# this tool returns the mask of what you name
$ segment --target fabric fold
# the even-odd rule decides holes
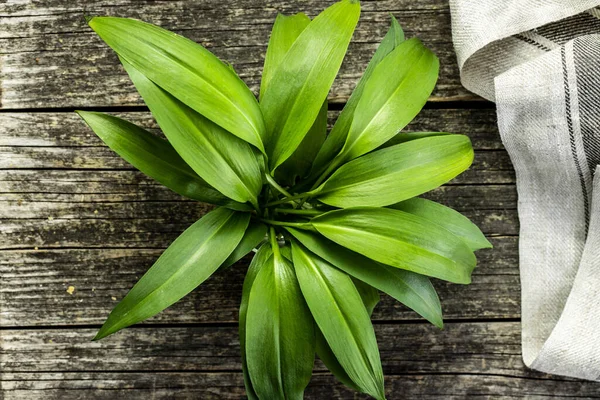
[[[461,82],[469,90],[491,101],[495,100],[494,78],[515,66],[536,58],[545,52],[554,49],[570,40],[583,34],[600,32],[600,22],[597,17],[599,12],[593,8],[600,5],[600,0],[480,0],[476,1],[464,0],[450,0],[453,41],[461,74]]]
[[[600,380],[600,174],[593,175],[600,161],[600,34],[599,0],[556,1],[552,0],[479,0],[450,0],[453,34],[463,85],[474,92],[497,103],[499,131],[516,171],[519,200],[518,208],[521,227],[519,249],[522,296],[522,337],[523,359],[527,366],[545,372],[592,380]]]

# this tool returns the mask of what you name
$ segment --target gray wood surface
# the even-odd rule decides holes
[[[0,399],[238,399],[244,397],[236,324],[242,282],[248,259],[213,277],[184,300],[144,323],[97,343],[89,340],[118,301],[178,234],[209,210],[209,206],[188,201],[142,175],[104,146],[72,111],[77,108],[102,108],[158,132],[113,54],[87,27],[82,15],[115,15],[141,18],[193,38],[232,64],[253,90],[257,89],[270,28],[277,11],[288,13],[304,11],[313,16],[329,4],[331,0],[283,1],[202,0],[160,1],[0,0]],[[447,322],[444,330],[437,329],[385,295],[373,314],[386,380],[386,391],[389,399],[536,398],[600,398],[600,385],[537,373],[524,368],[520,353],[517,196],[514,171],[498,136],[494,108],[461,88],[451,42],[448,0],[363,1],[362,17],[347,58],[330,95],[332,122],[388,26],[390,11],[398,18],[409,36],[418,36],[438,53],[442,66],[438,85],[426,110],[406,129],[414,131],[444,131],[466,133],[471,137],[477,155],[472,170],[427,196],[457,209],[477,222],[496,248],[478,252],[479,265],[469,286],[453,285],[436,281]],[[317,361],[306,399],[351,399],[365,398],[342,387]]]
[[[232,63],[242,78],[257,92],[267,42],[272,24],[277,12],[294,13],[302,11],[312,16],[330,4],[329,0],[292,1],[230,0],[139,1],[119,0],[84,1],[80,0],[47,0],[41,1],[0,1],[0,56],[2,87],[0,106],[7,109],[139,105],[141,101],[120,65],[117,58],[87,26],[83,15],[109,15],[139,18],[178,32],[204,45],[221,58]],[[349,50],[348,56],[330,95],[331,102],[345,102],[375,48],[389,26],[389,12],[393,13],[402,24],[408,35],[419,37],[437,53],[441,61],[440,81],[432,99],[436,101],[474,99],[476,98],[461,87],[451,41],[449,12],[447,0],[388,0],[384,1],[364,1],[360,22]]]

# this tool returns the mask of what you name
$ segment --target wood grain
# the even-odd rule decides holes
[[[0,125],[4,126],[5,134],[0,137],[0,169],[53,169],[76,170],[87,169],[106,170],[110,169],[129,170],[133,169],[130,165],[102,143],[75,113],[2,113],[0,117]],[[472,168],[456,179],[454,183],[479,184],[486,183],[499,184],[514,183],[514,173],[508,155],[499,142],[497,130],[494,126],[495,116],[494,110],[486,109],[481,110],[433,109],[424,110],[420,116],[405,129],[409,131],[435,131],[442,130],[459,133],[468,132],[471,137],[477,154]],[[149,113],[137,112],[118,115],[157,133],[158,129]],[[334,110],[330,114],[330,120],[332,124],[339,112]]]
[[[241,371],[237,324],[229,326],[143,327],[127,329],[100,341],[92,342],[96,329],[84,328],[75,330],[63,329],[7,329],[0,332],[3,344],[0,365],[3,372],[21,373],[43,371],[47,372],[110,371]],[[448,323],[442,331],[430,324],[412,323],[395,324],[383,323],[374,325],[385,373],[400,374],[432,373],[441,370],[447,373],[465,374],[475,370],[488,374],[517,376],[521,377],[536,376],[542,378],[543,374],[529,371],[523,365],[520,355],[520,333],[519,324],[514,322],[470,322],[466,323]],[[319,361],[315,367],[317,371],[323,371],[323,366]]]
[[[0,273],[3,278],[0,294],[2,305],[0,316],[0,326],[58,326],[100,324],[104,321],[110,311],[161,253],[162,249],[100,249],[70,249],[5,251],[0,254]],[[520,317],[519,302],[519,281],[517,265],[517,237],[498,237],[491,240],[496,249],[478,252],[479,265],[474,274],[473,283],[467,286],[455,285],[439,281],[435,282],[442,301],[445,319],[516,318]],[[249,260],[248,258],[229,269],[219,272],[191,294],[170,308],[147,321],[154,324],[199,323],[234,323],[237,319],[242,283]],[[419,316],[393,299],[383,295],[382,301],[375,311],[373,319],[381,321],[420,320]],[[67,291],[72,286],[72,295]]]
[[[253,91],[257,93],[267,43],[273,21],[278,12],[290,14],[302,11],[312,16],[332,3],[326,0],[292,1],[234,1],[204,0],[153,1],[101,0],[80,2],[68,0],[51,0],[47,1],[0,2],[0,106],[6,109],[37,108],[58,108],[140,105],[141,101],[112,51],[87,26],[83,15],[105,15],[138,18],[177,32],[203,45],[222,59],[231,63]],[[397,17],[409,36],[417,36],[437,54],[441,61],[440,80],[431,100],[436,101],[478,99],[461,87],[451,41],[449,8],[446,0],[420,0],[417,5],[411,0],[362,1],[362,14],[345,62],[330,94],[330,101],[343,103],[348,97],[370,58],[389,26],[389,12]]]
[[[103,399],[123,396],[130,398],[242,398],[243,391],[238,352],[237,327],[183,327],[130,329],[100,342],[89,342],[94,330],[81,329],[73,333],[65,330],[3,331],[2,386],[8,399],[42,398],[46,399],[94,397]],[[520,358],[520,328],[517,322],[447,324],[443,332],[429,325],[417,324],[377,324],[375,328],[382,356],[388,398],[474,398],[561,397],[593,398],[600,397],[598,384],[542,374],[525,369]],[[307,399],[336,398],[363,398],[344,388],[323,370],[322,363],[316,362],[315,373],[307,392]]]
[[[4,112],[0,113],[0,122],[4,132],[0,137],[0,146],[59,147],[96,147],[104,145],[75,113],[71,112]],[[467,133],[473,142],[473,146],[479,150],[502,150],[503,146],[499,138],[498,129],[496,125],[496,111],[492,108],[465,108],[448,107],[444,108],[424,108],[415,119],[406,127],[404,131],[445,131],[455,133]],[[128,120],[158,134],[159,129],[149,112],[110,112],[109,114],[115,115]],[[328,119],[330,129],[339,114],[337,110],[329,110]]]
[[[83,372],[79,373],[6,373],[2,382],[6,400],[29,400],[33,399],[58,400],[99,399],[103,400],[124,399],[138,400],[157,399],[244,399],[243,376],[238,372],[145,372],[139,373]],[[478,373],[454,374],[441,372],[433,374],[394,375],[386,374],[386,394],[388,399],[441,399],[446,400],[475,399],[479,400],[488,399],[591,399],[600,398],[600,393],[595,382],[572,381],[560,379],[545,379],[501,376]],[[305,393],[306,400],[339,399],[368,399],[368,396],[361,395],[346,388],[327,373],[315,373]]]
[[[183,34],[231,63],[256,94],[269,33],[276,12],[290,14],[305,10],[311,17],[330,4],[332,0],[200,0],[90,0],[9,0],[0,2],[0,398],[9,400],[66,399],[239,399],[244,397],[237,334],[238,305],[248,257],[226,271],[219,272],[189,296],[152,319],[99,342],[89,341],[112,308],[176,236],[211,207],[184,199],[141,174],[113,153],[71,111],[77,108],[103,108],[160,134],[114,55],[86,25],[83,15],[109,15],[139,18]],[[472,285],[464,286],[435,281],[447,321],[444,331],[438,330],[389,297],[383,296],[373,315],[386,377],[388,399],[600,398],[600,385],[529,371],[522,364],[520,350],[517,192],[512,165],[499,139],[494,108],[461,87],[451,41],[448,0],[362,0],[362,17],[345,61],[329,97],[334,109],[341,109],[388,26],[390,13],[397,17],[409,37],[418,36],[437,53],[441,61],[440,79],[427,107],[406,130],[467,133],[477,153],[472,170],[426,196],[462,211],[482,228],[496,248],[479,252]],[[341,385],[317,361],[314,376],[306,394],[307,399],[365,399]],[[329,111],[331,124],[340,111]]]

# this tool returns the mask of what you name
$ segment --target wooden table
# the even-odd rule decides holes
[[[257,91],[269,31],[277,11],[288,13],[304,11],[313,16],[332,0],[282,1],[202,0],[163,1],[105,0],[5,0],[0,2],[0,381],[4,399],[57,399],[242,398],[244,394],[237,335],[237,312],[247,259],[225,274],[218,274],[181,302],[148,321],[100,342],[89,341],[110,311],[164,249],[183,230],[207,211],[207,206],[185,200],[137,172],[105,146],[71,111],[80,108],[113,112],[152,129],[157,129],[114,55],[85,24],[83,15],[115,15],[139,18],[186,35],[233,64],[252,90]],[[439,84],[427,107],[408,129],[459,132],[470,135],[477,153],[473,169],[428,196],[460,210],[475,221],[491,239],[496,249],[478,252],[479,264],[470,287],[435,282],[442,299],[446,322],[445,330],[438,330],[401,305],[384,296],[373,317],[379,342],[389,399],[405,398],[600,397],[600,385],[527,371],[521,360],[518,252],[518,226],[514,170],[499,139],[493,105],[475,97],[461,87],[451,41],[448,0],[363,1],[363,14],[345,63],[331,93],[330,117],[335,118],[388,26],[390,11],[399,19],[409,37],[418,36],[438,54],[442,64]],[[318,361],[306,398],[323,399],[362,398],[340,386]]]

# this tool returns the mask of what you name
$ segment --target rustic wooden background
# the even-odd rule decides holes
[[[0,0],[0,399],[56,399],[243,398],[244,392],[240,367],[236,320],[242,283],[248,260],[214,277],[188,297],[151,320],[97,343],[90,340],[111,309],[178,234],[207,211],[207,207],[181,198],[137,172],[102,144],[72,111],[79,108],[114,112],[151,129],[157,129],[114,55],[85,24],[84,15],[113,15],[139,18],[186,35],[233,64],[244,80],[256,91],[271,25],[278,11],[288,13],[304,11],[313,16],[333,0],[292,1],[190,0],[173,1],[99,0]],[[439,83],[429,105],[408,129],[459,132],[470,135],[477,153],[473,169],[429,196],[466,213],[488,234],[496,249],[479,252],[479,266],[469,287],[436,282],[443,302],[447,327],[440,331],[386,296],[372,316],[380,345],[388,398],[455,398],[546,397],[600,398],[600,385],[527,371],[521,360],[518,259],[518,226],[514,170],[498,136],[494,106],[475,97],[461,87],[451,43],[450,18],[447,0],[392,0],[363,2],[362,16],[346,61],[331,93],[331,118],[335,118],[388,26],[390,12],[398,18],[409,36],[418,36],[438,54],[442,65]],[[340,386],[318,362],[306,398],[323,399],[363,398]]]

